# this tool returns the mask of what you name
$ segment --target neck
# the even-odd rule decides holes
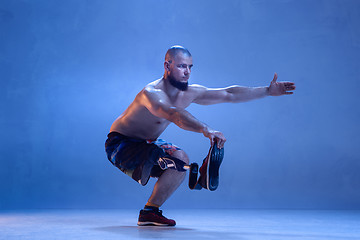
[[[172,83],[170,83],[168,78],[164,75],[163,78],[164,85],[164,89],[166,93],[172,101],[177,96],[181,91],[175,87],[170,84]]]

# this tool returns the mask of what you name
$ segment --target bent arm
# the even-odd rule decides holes
[[[209,131],[209,127],[204,123],[195,118],[194,116],[187,111],[183,109],[180,109],[175,107],[171,107],[167,108],[167,106],[162,105],[164,106],[160,106],[157,110],[153,109],[155,114],[154,115],[158,113],[168,120],[172,122],[182,129],[190,131],[202,133],[204,134]]]
[[[144,89],[142,95],[140,98],[144,106],[155,116],[166,119],[171,122],[172,122],[181,128],[185,130],[202,133],[205,137],[209,138],[212,144],[216,141],[219,148],[223,148],[226,139],[222,133],[218,131],[212,129],[207,125],[197,119],[187,111],[184,109],[172,106],[167,96],[160,90],[152,89],[148,90]]]
[[[194,116],[184,109],[178,108],[171,105],[166,95],[159,90],[143,90],[142,103],[153,115],[158,117],[163,118],[175,124],[181,128],[185,130],[202,133],[205,135],[211,129],[204,123],[203,123],[194,117]]]

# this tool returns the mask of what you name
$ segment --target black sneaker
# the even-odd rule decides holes
[[[140,212],[138,222],[137,224],[140,226],[146,226],[150,225],[155,226],[175,226],[176,224],[176,222],[174,220],[170,219],[168,219],[162,215],[162,210],[146,211],[148,210],[140,210]]]
[[[202,165],[199,170],[200,176],[198,182],[201,187],[197,186],[195,188],[199,189],[204,188],[209,190],[212,191],[216,190],[219,184],[219,169],[224,157],[224,148],[220,149],[217,146],[216,141],[211,147],[209,151],[209,153],[204,160]]]

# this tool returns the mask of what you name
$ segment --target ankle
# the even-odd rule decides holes
[[[148,202],[145,206],[144,209],[146,211],[159,211],[159,207],[161,206],[154,204]]]

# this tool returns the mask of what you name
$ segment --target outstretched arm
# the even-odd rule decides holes
[[[206,105],[221,103],[229,102],[233,103],[244,102],[265,97],[266,96],[276,96],[292,94],[294,92],[288,92],[295,90],[295,85],[291,82],[277,82],[277,74],[275,73],[269,87],[254,87],[232,86],[224,88],[211,88],[199,87],[199,94],[194,100],[194,102],[199,104]]]
[[[203,135],[211,140],[212,145],[216,139],[219,148],[223,147],[226,140],[222,133],[218,131],[212,129],[204,123],[200,121],[184,109],[175,107],[170,104],[167,97],[161,90],[151,89],[146,89],[143,91],[143,95],[141,99],[143,105],[154,115],[160,118],[166,119],[172,122],[181,128],[185,130],[196,132],[203,133]]]

